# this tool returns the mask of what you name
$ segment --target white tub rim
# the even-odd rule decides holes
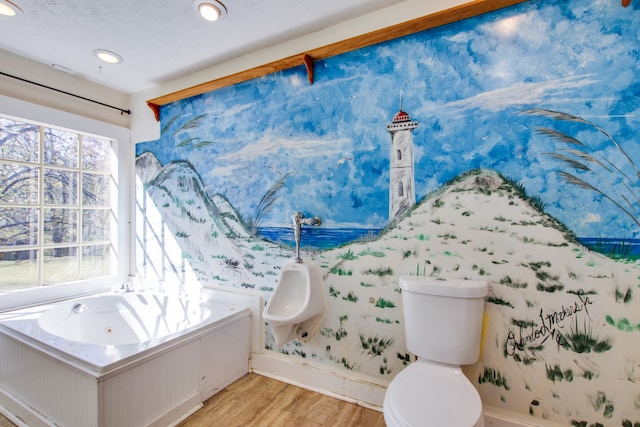
[[[235,304],[203,298],[197,299],[199,303],[209,308],[213,313],[205,321],[183,331],[141,343],[118,346],[119,355],[105,355],[106,345],[80,343],[62,338],[45,331],[38,324],[38,317],[56,304],[114,294],[113,291],[101,294],[81,297],[0,313],[0,332],[45,354],[97,378],[109,376],[124,367],[141,363],[141,359],[147,358],[205,334],[214,327],[221,327],[225,324],[251,315],[249,308]],[[141,292],[141,294],[159,294],[155,292]]]

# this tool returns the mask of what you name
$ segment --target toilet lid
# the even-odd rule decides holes
[[[479,395],[476,390],[459,368],[449,367],[420,362],[416,362],[407,367],[396,376],[388,387],[385,398],[394,417],[400,425],[409,426],[425,426],[470,427],[476,425],[482,414],[482,405]]]

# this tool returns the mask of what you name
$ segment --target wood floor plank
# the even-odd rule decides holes
[[[290,417],[291,413],[289,409],[300,397],[304,393],[303,389],[288,384],[280,393],[270,399],[270,403],[264,407],[260,411],[255,414],[255,418],[260,420],[260,426],[282,425],[282,419]]]
[[[324,424],[315,422],[307,418],[291,412],[287,411],[279,414],[275,421],[271,423],[268,427],[324,427]]]
[[[184,427],[194,427],[214,425],[227,426],[242,426],[251,425],[254,419],[261,413],[263,408],[271,403],[274,397],[286,388],[288,384],[278,381],[264,381],[262,376],[256,375],[247,375],[221,391],[205,402],[205,406],[180,425]]]
[[[377,427],[385,427],[384,418],[381,412],[366,408],[318,393],[255,374],[248,374],[206,401],[203,408],[182,423],[177,427],[241,427]],[[228,409],[230,405],[237,407],[233,410]]]
[[[347,403],[318,393],[310,392],[302,393],[300,399],[290,406],[290,411],[303,417],[309,420],[324,425],[333,416],[337,413],[341,405]]]
[[[383,414],[380,412],[345,402],[345,404],[332,420],[332,424],[325,424],[327,425],[344,426],[348,425],[353,426],[382,427],[386,426],[384,419]]]
[[[256,383],[254,387],[250,389],[243,388],[238,391],[238,404],[233,407],[233,410],[227,410],[218,414],[220,416],[238,423],[237,425],[244,426],[250,425],[263,418],[264,414],[270,414],[268,407],[274,404],[278,404],[279,397],[282,391],[286,389],[288,385],[279,381],[261,381]]]

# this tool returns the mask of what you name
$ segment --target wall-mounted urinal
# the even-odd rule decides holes
[[[308,341],[321,325],[326,309],[326,299],[321,271],[319,266],[311,261],[297,261],[287,263],[282,268],[278,283],[263,312],[264,320],[271,326],[277,347],[281,346],[292,340]]]

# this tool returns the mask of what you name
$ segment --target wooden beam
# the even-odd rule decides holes
[[[287,57],[282,59],[187,88],[146,101],[148,105],[156,114],[157,109],[163,105],[198,95],[301,65],[305,65],[310,70],[306,58],[311,58],[315,61],[324,59],[344,53],[412,34],[497,10],[527,1],[528,0],[476,0],[471,2],[378,30]],[[312,82],[313,77],[311,72],[309,81]]]
[[[313,60],[308,54],[304,54],[303,57],[303,61],[307,70],[308,80],[310,84],[313,84],[314,80],[314,75]]]
[[[154,103],[150,101],[147,101],[147,104],[149,108],[153,111],[156,121],[159,121],[160,119],[160,105]]]

